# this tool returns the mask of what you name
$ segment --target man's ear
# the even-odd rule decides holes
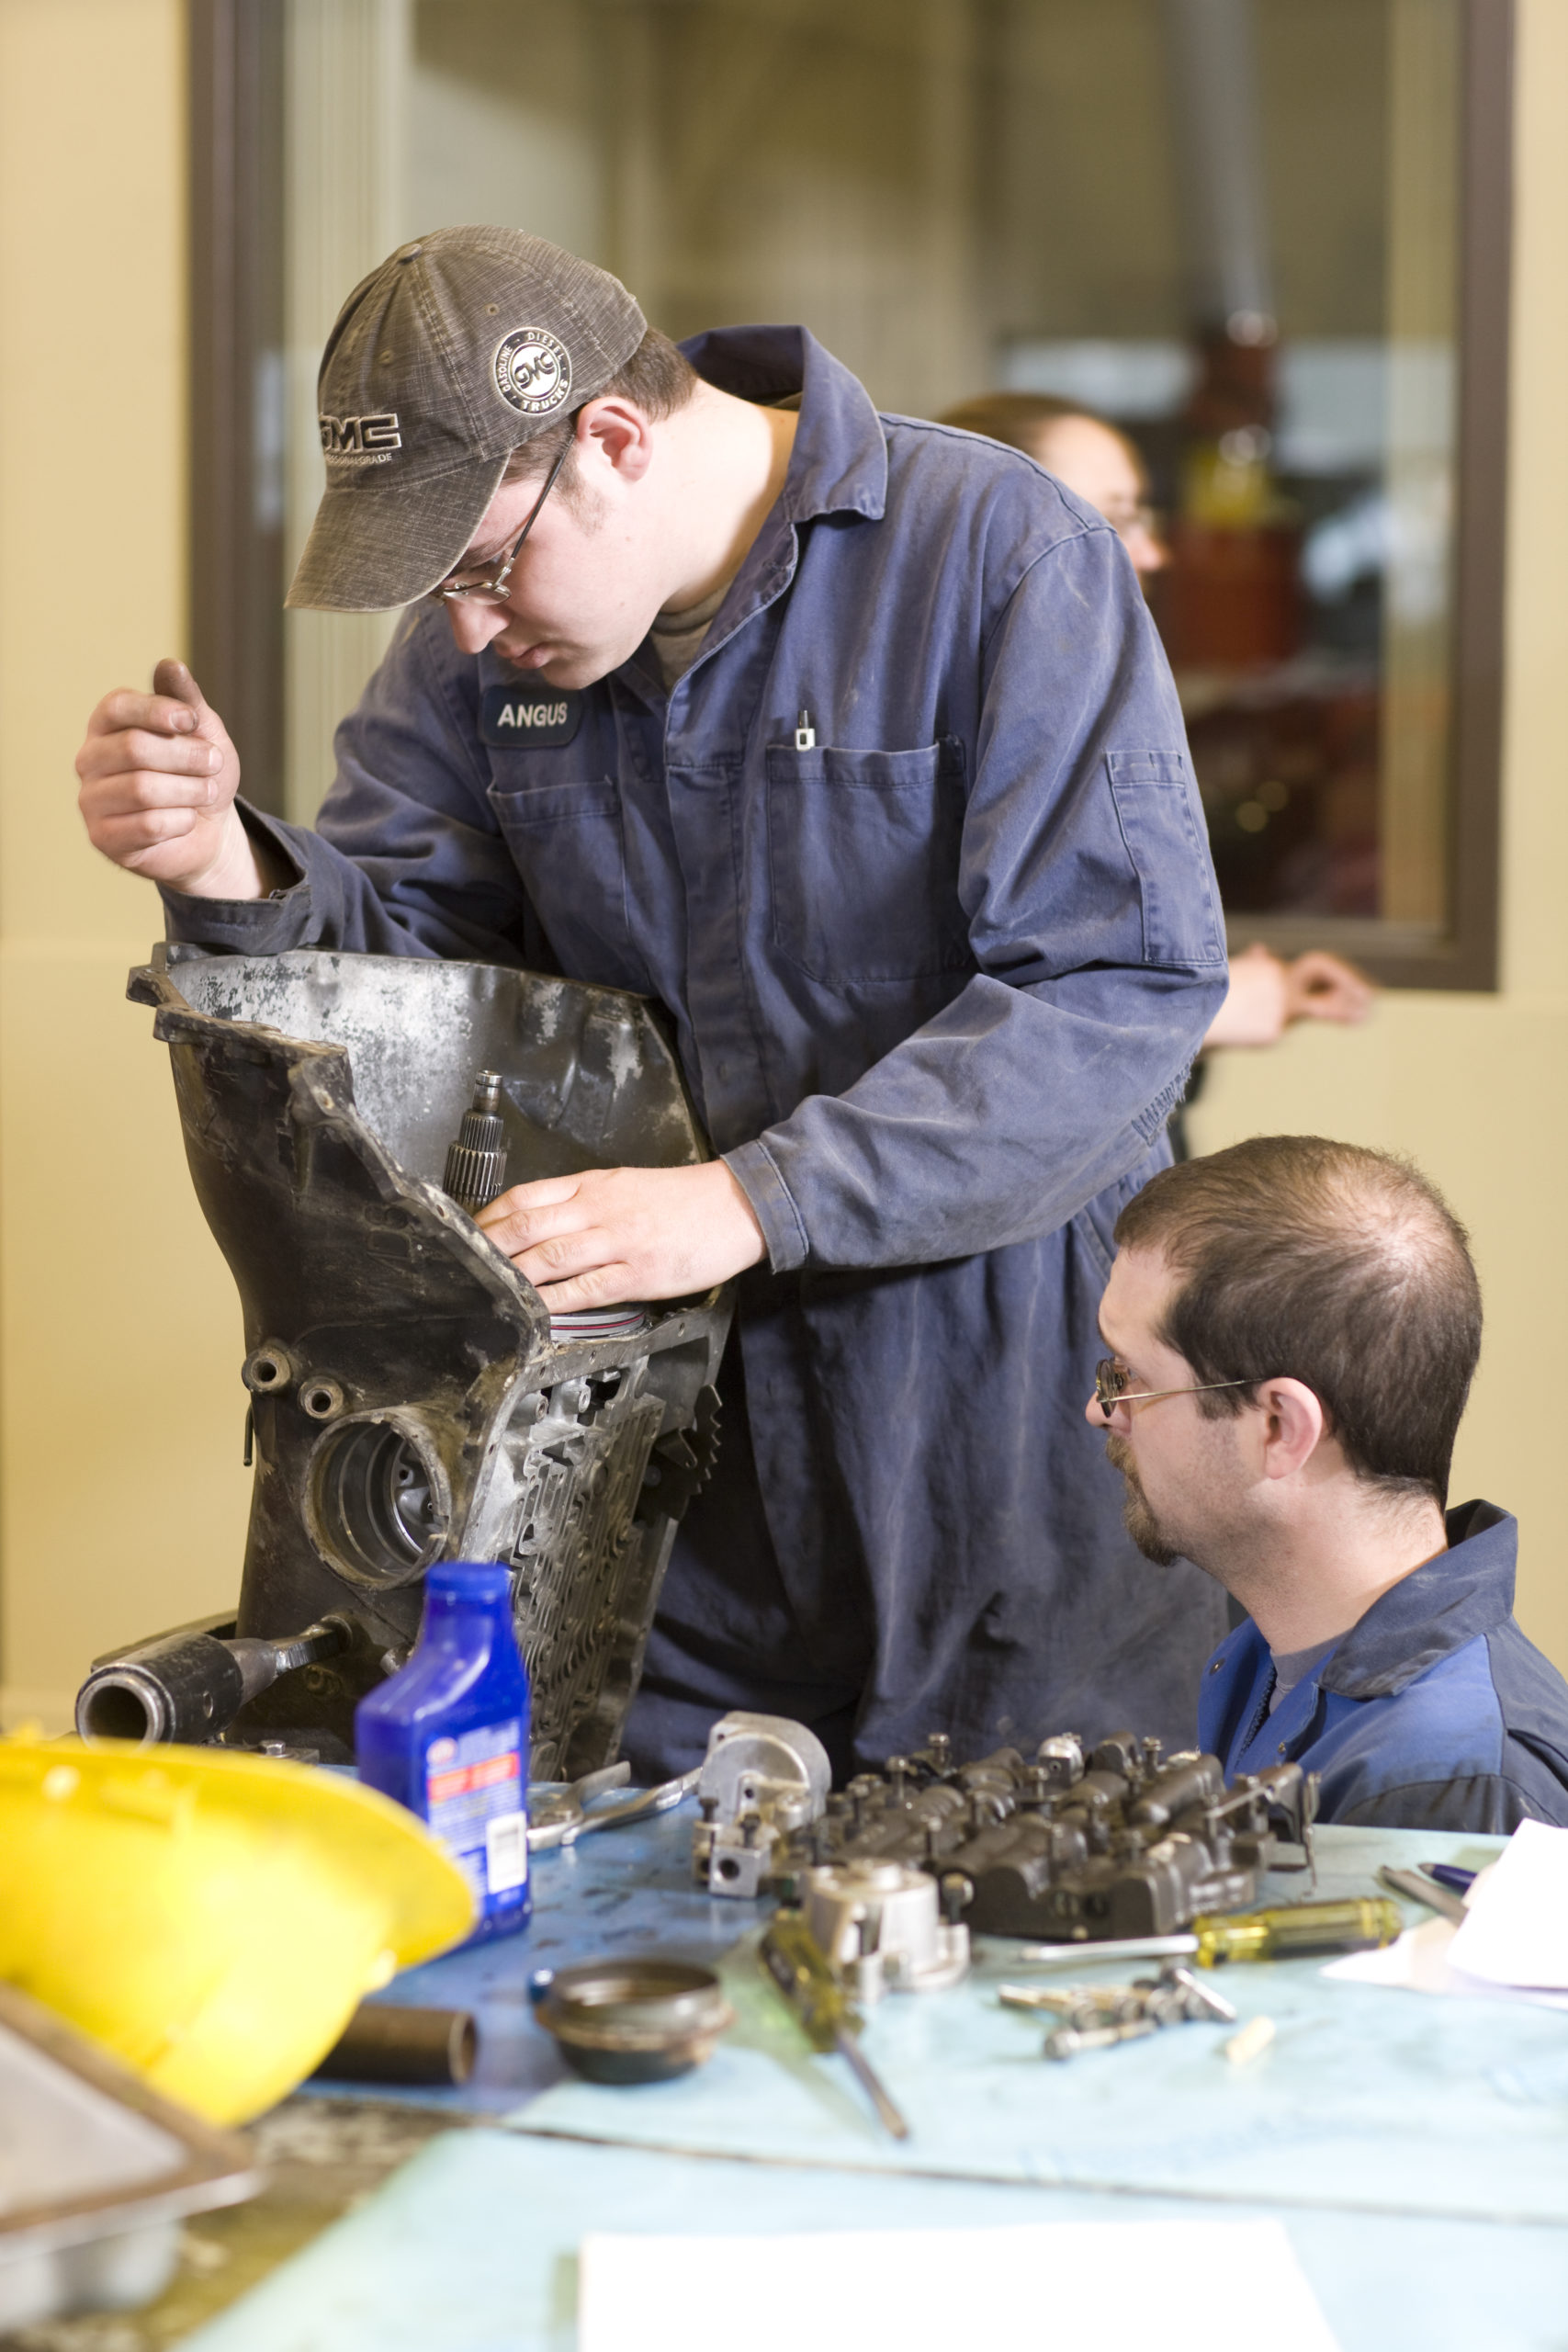
[[[576,425],[577,462],[591,477],[606,469],[624,482],[638,481],[647,472],[652,455],[652,430],[649,420],[635,403],[613,395],[588,401],[578,414]]]
[[[1289,1477],[1304,1467],[1328,1434],[1327,1419],[1321,1401],[1314,1391],[1296,1379],[1280,1377],[1259,1383],[1256,1403],[1264,1417],[1263,1474],[1269,1478]]]

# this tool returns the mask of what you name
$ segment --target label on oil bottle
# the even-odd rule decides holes
[[[432,1741],[426,1752],[427,1824],[463,1871],[479,1901],[513,1891],[526,1884],[528,1862],[521,1760],[522,1725],[517,1718]]]

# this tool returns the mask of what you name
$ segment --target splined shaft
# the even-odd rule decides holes
[[[443,1189],[461,1207],[472,1216],[493,1200],[504,1185],[508,1148],[500,1111],[502,1080],[496,1072],[481,1071],[477,1078],[470,1109],[464,1114],[458,1135],[447,1149]]]

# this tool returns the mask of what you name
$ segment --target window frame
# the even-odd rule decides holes
[[[276,814],[284,808],[283,519],[258,492],[279,428],[283,334],[283,9],[276,0],[187,0],[190,62],[190,560],[192,667],[243,751],[247,797]],[[1501,785],[1511,280],[1515,0],[1462,0],[1458,368],[1460,387],[1450,663],[1452,690],[1448,820],[1449,926],[1438,944],[1381,919],[1256,913],[1228,919],[1232,946],[1258,939],[1286,956],[1315,944],[1348,954],[1385,986],[1490,992],[1498,987]]]

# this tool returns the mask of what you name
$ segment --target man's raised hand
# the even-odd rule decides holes
[[[121,688],[106,695],[93,713],[75,765],[80,781],[79,806],[92,843],[111,862],[183,892],[214,898],[246,899],[263,896],[264,879],[234,801],[240,779],[239,760],[221,720],[207,703],[188,669],[176,660],[164,660],[155,668],[151,695]]]
[[[614,1303],[682,1296],[708,1289],[762,1259],[766,1244],[746,1194],[725,1163],[717,1159],[696,1167],[593,1170],[512,1187],[479,1213],[479,1225],[558,1313]]]

